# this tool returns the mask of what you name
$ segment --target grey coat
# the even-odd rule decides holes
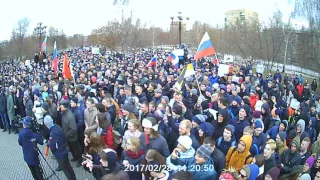
[[[67,110],[63,112],[62,116],[62,120],[61,125],[62,125],[62,129],[68,142],[72,142],[77,141],[78,137],[77,136],[77,127],[75,118],[73,114],[70,110],[71,109],[67,109]]]
[[[7,109],[8,117],[10,121],[13,120],[14,120],[15,114],[14,103],[13,98],[11,92],[7,97]]]

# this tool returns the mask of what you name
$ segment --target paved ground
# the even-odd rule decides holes
[[[2,132],[2,129],[0,129],[0,180],[33,180],[32,176],[26,163],[24,162],[23,157],[22,149],[18,144],[18,135],[10,134],[10,135],[6,132]],[[71,162],[71,166],[72,166],[76,174],[78,180],[84,180],[88,179],[89,180],[94,179],[92,175],[88,173],[81,167],[76,167],[76,163]],[[55,169],[57,166],[56,160],[52,159],[50,152],[49,155],[46,159],[52,168]],[[44,168],[48,175],[52,175],[52,172],[46,163],[42,161],[44,164]],[[66,178],[62,171],[56,172],[60,180],[65,180]],[[44,154],[44,146],[39,146],[39,147]],[[54,180],[59,179],[53,176],[49,180]],[[71,155],[69,152],[69,159],[71,159]]]

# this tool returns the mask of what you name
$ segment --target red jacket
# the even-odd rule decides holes
[[[255,95],[250,96],[250,103],[253,110],[255,109],[255,105],[256,103],[259,99],[259,95],[257,94],[253,94]]]
[[[101,134],[102,139],[107,147],[112,149],[115,150],[116,150],[115,145],[114,147],[113,132],[112,133],[113,129],[112,125],[110,125],[106,127],[106,131],[105,129]]]
[[[299,86],[298,84],[296,88],[298,93],[300,97],[302,97],[303,87],[303,86],[299,84]]]

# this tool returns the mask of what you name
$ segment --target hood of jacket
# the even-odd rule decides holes
[[[250,170],[250,174],[248,180],[256,180],[257,176],[258,178],[259,171],[259,167],[255,164],[249,164],[248,166]]]
[[[305,130],[305,121],[301,119],[297,122],[296,129],[299,124],[301,127],[301,135]]]
[[[310,119],[312,123],[312,126],[311,126],[314,130],[316,127],[316,119],[317,121],[316,117],[311,117]]]
[[[253,141],[252,136],[248,135],[244,135],[240,138],[241,139],[239,140],[244,142],[246,146],[245,147],[245,152],[249,152],[250,148],[251,148],[252,142]]]
[[[266,102],[264,103],[263,103],[261,108],[264,109],[265,113],[262,113],[263,116],[267,116],[270,112],[270,107],[268,103]]]

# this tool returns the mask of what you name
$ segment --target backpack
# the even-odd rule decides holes
[[[114,129],[113,128],[112,133],[113,137],[114,147],[117,149],[121,144],[121,136],[119,132],[120,131],[118,131]]]
[[[250,152],[250,156],[249,154],[245,159],[245,163],[247,163],[247,161],[251,158],[253,158],[252,154]],[[230,156],[231,158],[233,154],[237,149],[237,147],[234,147]],[[251,162],[250,161],[250,163],[251,163]]]
[[[217,146],[219,147],[222,141],[222,137],[219,137],[217,141]],[[236,146],[236,141],[234,141],[231,143],[231,147],[234,146]]]

